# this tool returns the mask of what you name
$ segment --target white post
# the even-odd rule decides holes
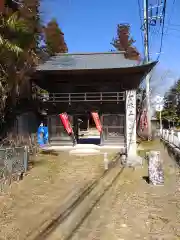
[[[171,140],[171,130],[168,130],[168,142],[172,141]]]
[[[165,137],[165,130],[163,129],[162,136],[163,140]]]
[[[180,132],[177,133],[178,141],[178,146],[180,149]]]
[[[162,112],[161,110],[159,114],[161,115],[159,115],[160,121],[160,132],[162,135]]]
[[[136,90],[128,90],[130,91],[126,91],[126,138],[127,164],[130,165],[134,165],[138,163],[142,164],[142,159],[141,162],[137,155],[136,138]]]
[[[170,133],[170,139],[169,137],[170,143],[172,143],[174,142],[174,130],[171,130]]]
[[[109,161],[107,155],[107,153],[104,153],[104,166],[105,170],[108,170]]]
[[[168,141],[168,130],[166,130],[165,135],[165,140]]]

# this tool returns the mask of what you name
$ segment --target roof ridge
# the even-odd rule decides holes
[[[112,52],[87,52],[73,53],[59,53],[54,56],[72,55],[99,55],[108,54],[106,55],[111,54],[123,54],[126,52],[124,51],[116,51]]]

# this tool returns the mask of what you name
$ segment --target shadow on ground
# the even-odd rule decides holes
[[[80,139],[78,140],[78,144],[89,144],[100,145],[100,138],[83,138],[85,139]]]
[[[148,176],[144,176],[141,178],[145,181],[147,181],[145,182],[149,184],[150,183],[149,178]]]

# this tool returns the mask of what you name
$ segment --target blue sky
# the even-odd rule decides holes
[[[143,50],[141,31],[140,30],[141,25],[139,13],[138,0],[88,0],[43,0],[43,3],[41,7],[42,16],[45,23],[49,21],[53,17],[57,19],[59,25],[64,32],[66,41],[68,46],[69,52],[97,52],[108,51],[113,48],[110,44],[112,39],[116,34],[116,27],[118,23],[129,23],[131,26],[131,32],[136,42],[135,44],[139,51]],[[180,9],[180,1],[176,0],[173,8],[173,0],[168,0],[167,11],[165,34],[163,42],[163,47],[159,65],[154,73],[153,81],[160,82],[160,87],[165,91],[168,86],[171,85],[180,74],[179,62],[180,50],[179,44],[180,38],[180,19],[179,15]],[[160,44],[160,35],[156,26],[150,30],[150,51],[152,59],[156,59]],[[162,84],[161,76],[168,71],[167,77],[165,76]],[[149,0],[150,3],[155,4],[158,0]],[[142,0],[140,0],[141,8],[143,7]]]

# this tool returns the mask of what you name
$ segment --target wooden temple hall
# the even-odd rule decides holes
[[[50,144],[57,145],[73,145],[73,138],[66,133],[58,114],[65,112],[68,114],[74,133],[77,143],[93,143],[110,146],[111,145],[126,149],[130,155],[136,150],[136,90],[143,79],[150,70],[155,66],[156,62],[151,62],[147,64],[140,63],[135,60],[129,60],[124,57],[124,52],[110,52],[106,53],[69,54],[60,54],[53,57],[43,64],[38,66],[33,77],[34,82],[43,89],[47,90],[48,94],[42,95],[43,107],[47,113],[47,124],[49,131],[49,138]],[[99,133],[92,117],[92,112],[98,113],[103,130]]]

